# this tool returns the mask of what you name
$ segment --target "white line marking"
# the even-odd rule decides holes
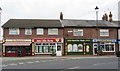
[[[77,69],[81,67],[73,67],[71,68],[67,68],[70,69]]]
[[[14,66],[12,65],[18,65],[13,63],[8,65]]]
[[[46,61],[41,61],[44,62],[48,62]]]
[[[111,62],[107,63],[97,63],[92,65],[99,65],[108,64],[119,63],[117,62]]]
[[[2,65],[2,67],[5,67],[9,65],[7,65]]]
[[[41,61],[35,61],[36,63]]]
[[[25,64],[23,63],[18,63],[21,64]]]
[[[26,62],[29,63],[34,63],[32,62]]]

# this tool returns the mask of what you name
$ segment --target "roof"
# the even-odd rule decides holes
[[[118,23],[116,23],[105,21],[99,20],[98,22],[95,20],[78,20],[72,19],[74,20],[70,19],[65,19],[61,21],[65,28],[66,27],[98,27],[96,26],[101,27],[118,27]]]
[[[57,19],[59,20],[53,19],[11,19],[9,20],[1,27],[6,28],[39,28],[39,27],[43,28],[47,27],[45,28],[51,28],[49,27],[54,28],[58,28],[63,26],[66,27],[98,27],[96,26],[101,27],[118,27],[118,23],[114,22],[111,22],[99,20],[98,22],[95,20],[84,20],[70,19],[65,19],[61,20]]]
[[[62,27],[61,22],[60,24],[60,20],[44,19],[11,19],[9,20],[1,27],[6,28],[29,28],[42,27]]]

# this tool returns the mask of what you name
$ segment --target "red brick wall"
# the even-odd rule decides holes
[[[36,29],[32,29],[32,35],[25,35],[25,29],[20,29],[20,34],[18,35],[9,35],[9,29],[4,29],[3,34],[4,32],[3,37],[4,39],[9,38],[15,38],[13,39],[17,38],[15,39],[22,38],[32,38],[30,39],[35,38],[63,38],[63,29],[59,29],[58,31],[58,35],[48,35],[48,29],[44,29],[44,35],[36,35]]]
[[[117,39],[117,28],[99,28],[97,32],[97,29],[95,28],[65,28],[64,30],[64,34],[65,36],[64,37],[68,39],[98,39],[96,38],[103,39]],[[73,32],[67,32],[69,31],[73,31],[73,29],[83,29],[83,36],[73,36]],[[109,36],[108,37],[104,37],[100,36],[100,29],[109,29]],[[98,34],[96,33],[98,32]]]

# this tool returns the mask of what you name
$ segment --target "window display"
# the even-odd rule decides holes
[[[88,53],[89,52],[89,48],[90,48],[88,44],[86,47],[86,52]]]
[[[73,44],[73,52],[77,52],[78,51],[77,46],[77,44]]]
[[[84,45],[80,44],[78,46],[78,52],[83,52],[83,46]]]
[[[68,44],[68,52],[72,52],[72,44]]]

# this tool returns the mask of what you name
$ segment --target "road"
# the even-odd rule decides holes
[[[72,69],[118,69],[118,61],[120,61],[117,57],[111,57],[113,58],[106,57],[108,58],[60,58],[44,59],[35,58],[31,59],[16,60],[4,61],[3,59],[2,65],[2,69],[65,69],[63,70]]]

